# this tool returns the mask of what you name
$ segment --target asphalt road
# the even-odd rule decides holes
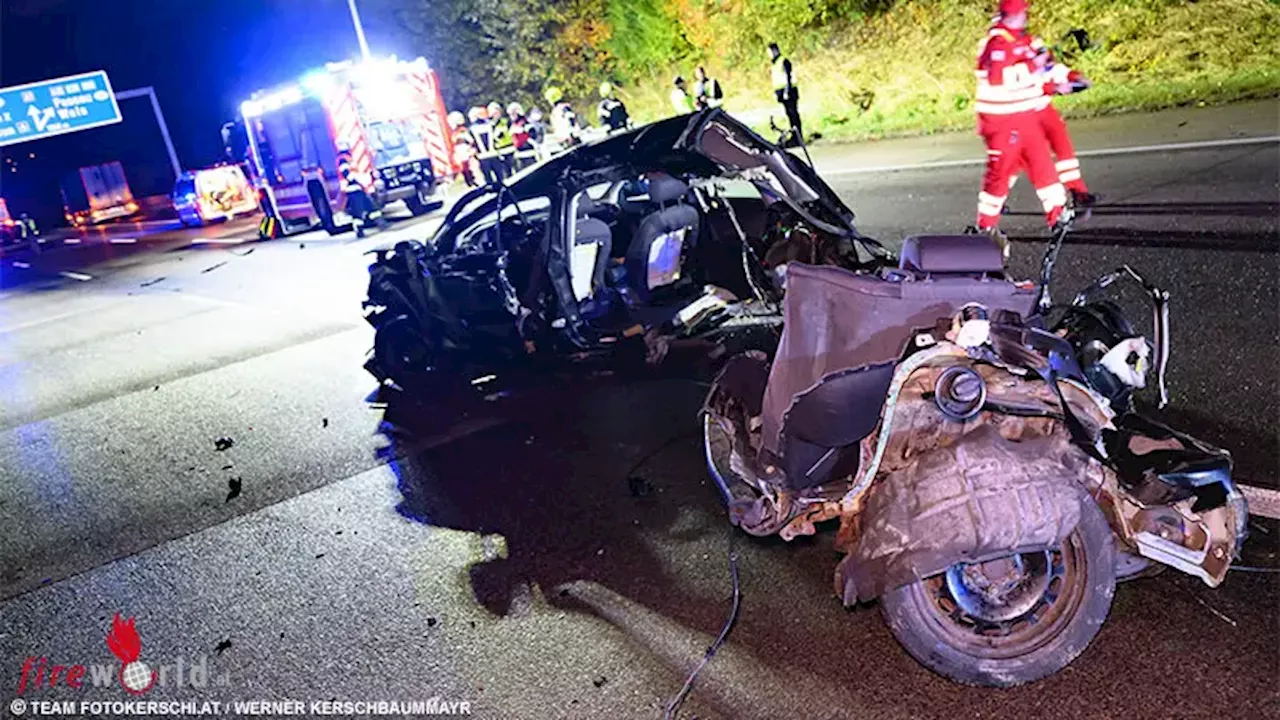
[[[360,367],[372,336],[360,317],[366,250],[389,239],[427,234],[431,219],[401,222],[391,233],[363,241],[315,234],[268,243],[240,242],[254,231],[244,223],[199,230],[140,229],[134,243],[88,242],[0,259],[0,613],[0,700],[14,696],[28,655],[60,664],[113,662],[103,640],[115,611],[136,616],[144,660],[154,666],[202,657],[224,687],[155,689],[146,699],[465,700],[484,718],[655,718],[720,628],[728,608],[728,529],[704,471],[693,419],[703,388],[675,381],[570,388],[551,384],[532,396],[459,410],[436,405],[370,406],[373,383]],[[845,611],[832,595],[830,537],[761,542],[739,537],[743,611],[729,642],[705,670],[683,716],[706,718],[1277,717],[1280,635],[1276,576],[1236,573],[1214,591],[1173,572],[1121,586],[1109,621],[1089,650],[1063,673],[1032,686],[1002,692],[958,687],[926,672],[897,647],[874,607]],[[1056,286],[1065,294],[1125,262],[1174,293],[1173,422],[1233,450],[1246,482],[1276,488],[1280,366],[1280,145],[1273,143],[1085,156],[1084,173],[1106,200],[1064,250]],[[982,153],[971,137],[944,137],[815,150],[815,160],[869,233],[892,243],[909,233],[957,230],[971,221],[979,168],[961,163]],[[1080,123],[1075,133],[1083,150],[1274,135],[1280,118],[1275,102]],[[1030,189],[1019,186],[1005,227],[1015,235],[1014,270],[1032,276],[1043,236]],[[1257,521],[1245,561],[1276,566],[1280,523]],[[25,699],[124,699],[118,688],[25,690]]]

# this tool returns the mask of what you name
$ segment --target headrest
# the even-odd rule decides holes
[[[969,235],[921,235],[908,237],[904,241],[900,257],[900,268],[909,271],[932,273],[1002,273],[1004,269],[1002,250],[994,239],[986,235],[973,234]]]
[[[689,190],[689,185],[665,173],[654,172],[648,176],[649,184],[649,196],[651,201],[658,204],[664,204],[683,197]]]

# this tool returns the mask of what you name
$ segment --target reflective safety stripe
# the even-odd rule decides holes
[[[1059,180],[1064,183],[1076,181],[1082,179],[1082,174],[1077,168],[1076,170],[1072,170],[1060,172],[1059,176]]]
[[[1066,159],[1063,159],[1056,162],[1055,167],[1060,172],[1079,168],[1080,164],[1078,158],[1070,158]]]
[[[1011,191],[1018,181],[1019,177],[1017,174],[1010,176],[1008,185]]]
[[[1042,203],[1042,205],[1046,212],[1065,206],[1067,200],[1067,196],[1065,188],[1061,183],[1055,183],[1049,186],[1041,188],[1037,188],[1036,192]]]
[[[980,192],[978,198],[978,214],[991,216],[994,215],[998,217],[1008,197],[996,196],[986,192]]]

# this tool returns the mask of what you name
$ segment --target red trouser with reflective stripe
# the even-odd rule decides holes
[[[1051,226],[1056,223],[1066,203],[1066,193],[1058,178],[1045,134],[1035,110],[1008,115],[979,115],[979,131],[987,147],[987,162],[978,203],[977,226],[981,229],[989,229],[997,226],[1012,180],[1019,171],[1025,168],[1044,209],[1047,223]]]
[[[1037,112],[1047,140],[1056,159],[1055,167],[1060,181],[1071,192],[1086,193],[1088,188],[1083,181],[1078,160],[1065,121],[1051,104]]]

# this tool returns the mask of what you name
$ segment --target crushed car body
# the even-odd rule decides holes
[[[705,356],[777,341],[785,268],[790,262],[830,263],[856,271],[893,263],[892,253],[855,231],[852,213],[809,167],[717,109],[660,122],[580,146],[526,170],[503,183],[473,190],[456,203],[430,242],[404,242],[375,251],[365,315],[376,330],[375,347],[366,367],[380,380],[410,386],[443,371],[484,373],[510,364],[579,362],[595,359],[637,358],[654,364],[687,347]]]

